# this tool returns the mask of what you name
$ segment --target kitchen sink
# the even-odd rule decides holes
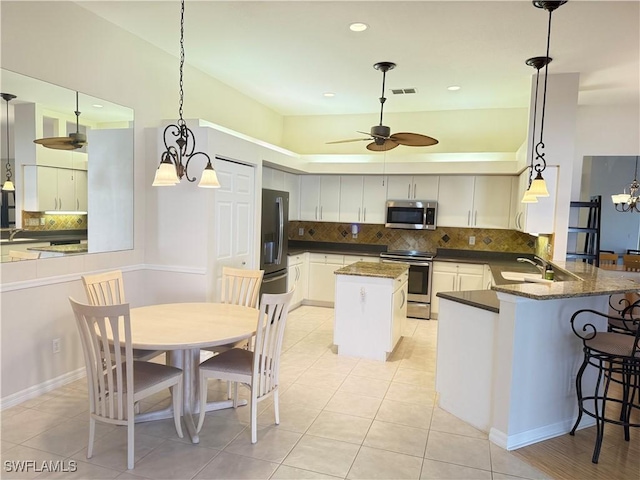
[[[532,273],[519,271],[504,271],[500,272],[501,276],[506,280],[516,282],[546,283],[562,282],[567,281],[575,281],[580,280],[580,278],[570,273],[554,269],[554,280],[546,280],[541,272],[536,272]]]

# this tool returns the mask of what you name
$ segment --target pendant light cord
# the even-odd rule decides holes
[[[546,104],[548,77],[548,61],[545,66],[545,75],[543,93],[543,99],[540,130],[540,139],[538,143],[535,147],[536,158],[535,171],[539,174],[546,169],[545,153],[541,151],[545,146],[543,140],[544,125],[545,121]],[[547,40],[546,57],[549,58],[550,48],[551,25],[553,9],[549,9],[548,29]],[[537,88],[536,90],[536,100],[537,98]]]
[[[379,125],[382,126],[383,116],[383,110],[386,99],[384,95],[385,88],[386,74],[386,70],[383,70],[383,75],[382,90],[380,99],[381,108]]]
[[[536,133],[537,108],[538,100],[538,91],[540,68],[537,68],[536,79],[536,83],[534,101],[533,125],[532,132],[532,141],[535,141]],[[531,167],[529,173],[529,188],[531,185],[533,176],[534,166],[534,150],[532,147],[531,154]]]
[[[6,102],[6,133],[7,155],[6,176],[8,181],[10,181],[12,177],[11,167],[10,162],[10,150],[9,137],[10,133],[9,128],[9,100],[5,98]]]
[[[185,59],[184,46],[184,16],[185,2],[186,1],[182,0],[181,5],[181,12],[180,35],[180,56],[179,79],[179,116],[178,125],[181,126],[185,124],[183,117],[183,99],[184,95],[183,86],[183,68]]]

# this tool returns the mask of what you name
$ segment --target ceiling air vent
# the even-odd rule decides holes
[[[391,89],[391,90],[394,95],[407,94],[413,94],[417,93],[417,90],[414,88],[403,88],[401,89]]]

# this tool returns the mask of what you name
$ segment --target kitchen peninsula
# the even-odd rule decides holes
[[[582,359],[582,344],[571,329],[570,318],[575,311],[586,308],[604,312],[608,310],[609,295],[640,291],[640,274],[599,269],[582,262],[554,262],[552,267],[572,280],[549,283],[510,283],[493,285],[496,297],[488,298],[494,292],[485,292],[475,296],[474,292],[440,293],[436,385],[440,407],[479,429],[488,432],[491,441],[504,448],[511,450],[569,432],[577,414],[575,378]],[[592,390],[595,377],[588,370],[583,378],[583,388]],[[598,330],[606,331],[606,320],[595,317],[591,320]],[[583,419],[581,426],[593,425],[592,419]],[[494,278],[501,274],[494,270]]]
[[[406,319],[407,306],[408,264],[357,262],[334,271],[336,276],[334,342],[338,347],[338,354],[370,359],[385,361],[400,339]]]

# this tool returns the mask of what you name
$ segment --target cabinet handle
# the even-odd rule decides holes
[[[474,221],[473,225],[476,226],[477,224],[477,211],[476,209],[474,216]]]
[[[316,205],[315,210],[315,220],[318,220],[318,208]]]
[[[366,222],[366,207],[364,207],[363,212],[363,222]]]
[[[62,200],[60,197],[59,202],[59,210],[62,210]]]
[[[411,197],[411,183],[409,183],[408,186],[408,199],[412,198]]]
[[[75,200],[77,201],[77,210],[79,211],[80,210],[79,207],[79,199]]]
[[[468,214],[468,219],[467,223],[470,227],[471,223],[471,219],[470,221],[471,216],[471,212],[469,209]]]
[[[403,290],[401,291],[402,295],[402,302],[400,306],[400,308],[403,308],[405,304],[406,298],[405,291]]]
[[[358,222],[360,222],[360,218],[361,208],[359,208],[358,211]]]
[[[322,211],[323,213],[323,208],[324,207],[320,206],[320,220],[322,220],[323,216]]]
[[[413,198],[415,199],[417,195],[417,184],[414,183],[414,189]]]

